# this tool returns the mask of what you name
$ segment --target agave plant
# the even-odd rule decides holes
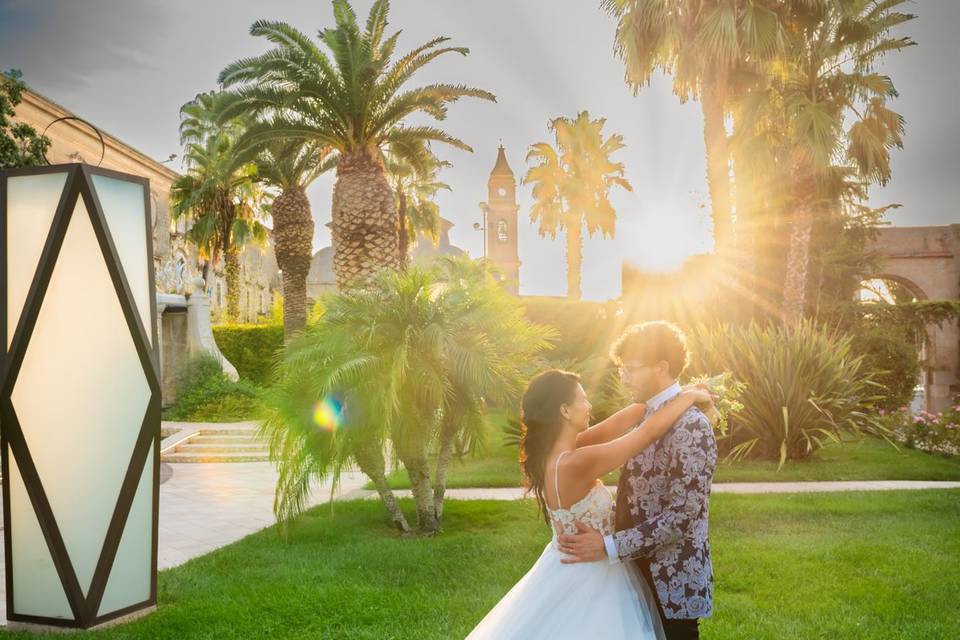
[[[280,472],[274,511],[283,524],[303,511],[312,481],[331,474],[335,485],[345,464],[354,460],[373,481],[396,528],[409,532],[408,522],[388,484],[382,452],[388,442],[410,476],[420,532],[432,534],[440,528],[447,469],[458,444],[484,441],[486,405],[514,403],[523,380],[522,363],[547,346],[551,332],[526,321],[516,300],[504,292],[484,267],[465,259],[447,259],[429,268],[413,267],[404,272],[382,272],[364,290],[334,295],[324,301],[324,316],[289,345],[274,369],[276,382],[268,401],[270,411],[263,427]],[[438,454],[432,471],[430,461],[433,453]]]
[[[863,370],[860,357],[853,356],[850,336],[834,334],[805,319],[792,328],[778,323],[765,326],[754,324],[743,328],[724,325],[700,326],[689,334],[695,359],[692,368],[695,373],[716,373],[729,371],[735,381],[744,385],[740,399],[742,407],[733,411],[730,420],[734,445],[728,458],[736,459],[751,456],[778,461],[781,468],[786,461],[808,457],[828,441],[840,443],[844,434],[871,433],[889,439],[890,433],[872,417],[868,409],[877,400],[879,387]]]

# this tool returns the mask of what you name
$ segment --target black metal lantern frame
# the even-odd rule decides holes
[[[6,525],[5,543],[7,619],[30,625],[88,628],[156,606],[161,396],[156,314],[155,280],[150,219],[149,180],[79,163],[0,171],[0,338],[6,346],[8,331],[8,239],[8,211],[8,179],[20,176],[66,173],[65,183],[19,318],[9,320],[17,324],[8,351],[0,351],[4,357],[0,363],[0,460],[3,476],[3,514]],[[43,483],[37,469],[12,400],[12,395],[73,215],[81,215],[78,200],[85,205],[102,257],[107,269],[149,389],[149,400],[130,457],[88,590],[82,588]],[[18,558],[13,555],[11,519],[11,455],[13,456],[74,619],[25,614],[16,611],[14,571]],[[142,185],[144,196],[144,222],[149,293],[149,326],[144,326],[93,181],[95,175]],[[149,597],[143,601],[103,615],[98,615],[131,509],[152,450],[152,507]]]

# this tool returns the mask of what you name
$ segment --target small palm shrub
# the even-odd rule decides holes
[[[527,321],[517,300],[503,291],[483,264],[466,259],[444,259],[429,267],[412,267],[402,272],[383,271],[363,289],[331,295],[323,300],[323,316],[287,346],[274,371],[274,384],[268,391],[268,414],[262,426],[280,473],[273,509],[283,526],[303,510],[314,478],[331,476],[335,484],[344,465],[354,461],[373,482],[394,525],[404,533],[411,529],[387,482],[384,452],[388,445],[410,477],[420,532],[434,534],[441,525],[448,467],[455,452],[482,447],[488,436],[487,408],[515,404],[524,382],[524,365],[549,346],[553,332]]]
[[[689,332],[693,374],[713,374],[728,371],[736,382],[743,384],[741,407],[730,414],[729,457],[735,459],[748,456],[778,461],[781,467],[786,461],[806,458],[828,441],[840,442],[843,432],[872,433],[886,437],[890,432],[872,416],[870,409],[877,398],[878,385],[863,370],[861,357],[852,354],[850,336],[836,335],[808,320],[793,327],[777,324],[738,327],[725,325],[701,326]]]

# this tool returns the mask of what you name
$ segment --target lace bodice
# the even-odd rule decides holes
[[[568,534],[573,534],[577,532],[575,524],[578,521],[606,535],[614,532],[614,501],[612,495],[598,479],[592,489],[582,498],[568,507],[555,510],[547,508],[554,525],[554,539],[558,534],[558,525],[561,532]],[[558,456],[555,465],[554,488],[558,506],[563,506],[559,491],[559,464],[566,451]]]
[[[555,510],[548,509],[551,519],[565,533],[574,535],[577,531],[574,523],[578,521],[606,535],[614,532],[614,501],[610,492],[599,480],[594,487],[582,498],[568,508]],[[554,526],[554,537],[556,537],[558,527]]]

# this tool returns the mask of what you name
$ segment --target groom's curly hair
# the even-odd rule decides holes
[[[685,336],[680,328],[673,324],[665,321],[654,321],[629,326],[611,348],[610,356],[617,365],[621,365],[625,360],[635,360],[643,364],[653,364],[665,360],[669,365],[671,377],[678,378],[689,364],[689,355]]]
[[[574,403],[576,396],[576,388],[580,381],[580,376],[574,373],[557,369],[551,369],[541,372],[532,378],[523,395],[521,402],[521,418],[520,463],[527,492],[534,493],[541,513],[549,525],[550,521],[545,499],[545,470],[546,460],[560,433],[563,422],[560,405]]]

